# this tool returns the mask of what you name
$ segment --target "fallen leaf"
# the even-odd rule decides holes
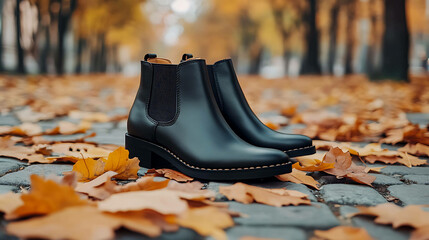
[[[400,207],[392,203],[386,203],[371,207],[365,207],[361,206],[357,207],[360,212],[353,214],[353,216],[360,215],[367,215],[376,217],[374,222],[380,224],[391,224],[395,228],[403,226],[408,226],[418,228],[429,225],[429,212],[423,210],[422,206],[414,205],[409,205],[404,207]]]
[[[28,123],[24,123],[18,126],[0,126],[0,135],[8,135],[27,136],[32,136],[41,135],[42,133],[42,129],[38,124]]]
[[[319,189],[318,185],[320,184],[312,177],[311,176],[307,176],[305,172],[293,168],[291,173],[279,175],[275,177],[278,179],[285,182],[291,182],[300,184],[304,184],[312,187],[316,189]]]
[[[84,121],[93,122],[108,122],[110,121],[110,117],[104,113],[100,112],[86,112],[75,110],[69,112],[69,116],[70,118],[79,119]]]
[[[56,143],[51,146],[54,153],[59,154],[65,155],[68,157],[73,157],[73,159],[92,158],[97,158],[106,157],[112,152],[106,149],[97,147],[92,144],[84,143]],[[55,157],[51,158],[54,159]]]
[[[11,136],[6,136],[8,137],[2,137],[0,143],[0,156],[2,156],[14,158],[21,160],[27,160],[30,164],[33,163],[52,163],[53,161],[54,160],[44,159],[46,158],[42,154],[36,153],[37,149],[38,148],[34,148],[22,146],[16,146],[17,139],[12,138]]]
[[[301,167],[300,162],[297,162],[292,165],[293,168],[302,171],[312,172],[319,171],[323,171],[325,170],[334,168],[334,163],[327,163],[317,159],[313,159],[315,160],[315,164],[311,166],[302,166]]]
[[[333,148],[327,152],[322,162],[330,163],[334,163],[335,168],[331,169],[325,170],[326,173],[339,177],[343,177],[351,179],[354,181],[371,186],[371,184],[376,178],[375,176],[367,174],[364,166],[359,166],[352,162],[352,158],[349,152],[344,152],[339,148],[335,147],[337,148]]]
[[[409,143],[403,147],[398,149],[398,151],[405,152],[406,152],[413,155],[420,156],[428,156],[429,158],[429,146],[422,144],[419,143],[415,144],[411,144]]]
[[[75,186],[75,191],[80,193],[84,193],[92,197],[99,199],[105,199],[117,191],[115,189],[117,185],[114,183],[112,184],[109,182],[113,176],[117,175],[117,173],[112,171],[108,171],[91,181],[83,183],[78,183],[76,187]]]
[[[367,173],[370,172],[379,173],[382,171],[380,170],[384,168],[387,166],[384,166],[380,167],[366,167],[364,171]]]
[[[132,182],[121,186],[118,192],[141,191],[140,190],[148,191],[166,188],[169,184],[170,180],[156,181],[154,181],[154,177],[145,177],[147,176],[139,178],[136,182]]]
[[[14,193],[12,192],[7,192],[9,193],[1,194],[0,197],[0,212],[2,212],[6,214],[10,214],[12,212],[17,208],[23,204],[23,202],[21,199],[21,194]]]
[[[87,201],[80,199],[79,195],[76,194],[72,187],[65,185],[61,185],[52,180],[46,180],[36,175],[31,175],[31,189],[29,193],[23,194],[21,195],[22,205],[21,205],[13,211],[5,215],[5,218],[10,220],[33,215],[42,215],[52,213],[68,207],[88,204]]]
[[[140,161],[136,158],[128,159],[129,151],[123,147],[119,147],[119,148],[109,154],[107,160],[103,161],[105,162],[104,171],[113,171],[118,174],[114,178],[126,180],[131,179],[138,179],[137,173],[140,168],[139,163]]]
[[[410,240],[425,240],[429,239],[429,225],[425,226],[423,226],[418,228],[411,233]]]
[[[278,238],[270,238],[260,237],[248,236],[244,236],[239,239],[240,240],[282,240]]]
[[[192,208],[183,214],[183,216],[178,218],[178,224],[183,227],[189,228],[195,231],[199,234],[203,236],[211,236],[215,239],[220,240],[226,240],[227,237],[223,229],[228,228],[234,226],[234,222],[229,214],[215,207],[209,206],[204,206],[206,207]]]
[[[264,125],[268,127],[273,130],[277,130],[281,128],[280,127],[279,125],[272,122],[267,121],[269,122],[264,122]]]
[[[159,190],[147,191],[136,191],[119,193],[115,194],[104,200],[98,203],[98,208],[103,211],[110,212],[114,212],[137,211],[148,209],[158,212],[165,215],[170,214],[179,215],[185,213],[188,209],[186,201],[181,199],[178,194],[172,191],[168,191],[164,189]]]
[[[167,169],[165,168],[163,169],[149,169],[146,174],[147,175],[151,175],[163,177],[174,180],[178,182],[188,182],[194,180],[194,178],[189,177],[182,173],[171,169]]]
[[[230,200],[234,200],[243,203],[247,204],[255,202],[273,206],[279,207],[287,205],[311,205],[310,201],[305,197],[300,197],[294,196],[289,193],[290,190],[282,189],[278,190],[277,192],[272,189],[268,189],[252,186],[242,183],[235,183],[234,185],[228,186],[223,186],[219,187],[219,192],[224,195]]]
[[[71,122],[64,121],[60,121],[57,126],[51,129],[46,130],[44,134],[51,135],[55,135],[60,134],[65,135],[69,135],[81,133],[85,133],[91,127],[91,123],[87,122],[82,122],[78,125]]]
[[[78,173],[78,181],[89,181],[95,178],[96,178],[105,172],[105,163],[102,159],[96,160],[95,160],[91,158],[85,158],[83,159],[79,159],[73,166],[72,172],[73,171],[77,173]]]
[[[65,239],[80,240],[94,240],[113,239],[115,235],[114,230],[118,229],[122,226],[151,237],[155,237],[161,235],[161,228],[146,218],[130,213],[128,218],[118,215],[109,214],[100,212],[97,208],[89,206],[76,206],[67,208],[49,215],[11,223],[6,226],[6,231],[10,234],[23,238]]]
[[[371,240],[373,239],[364,228],[360,228],[347,226],[338,226],[325,231],[319,230],[315,230],[314,233],[317,238],[315,239],[334,240]]]

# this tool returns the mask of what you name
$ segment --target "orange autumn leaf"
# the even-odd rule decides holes
[[[27,136],[34,136],[41,135],[43,131],[41,127],[37,124],[31,123],[24,123],[18,126],[0,126],[0,135],[8,135]]]
[[[340,148],[336,147],[329,150],[324,157],[323,162],[330,163],[335,163],[334,168],[326,170],[323,172],[339,177],[343,177],[348,178],[359,183],[365,184],[371,186],[371,184],[376,178],[375,176],[367,174],[364,166],[359,166],[352,162],[352,158],[349,152],[343,152]]]
[[[227,238],[226,234],[222,229],[228,228],[234,226],[234,221],[228,213],[217,208],[212,206],[206,206],[204,207],[192,208],[181,216],[178,220],[178,224],[183,227],[190,228],[198,233],[203,236],[211,236],[217,240],[226,240]]]
[[[46,130],[44,134],[51,135],[61,134],[64,135],[68,135],[80,133],[84,133],[91,127],[91,123],[87,122],[82,122],[78,125],[71,122],[64,121],[60,121],[57,126],[51,129]]]
[[[88,182],[83,183],[79,182],[75,188],[75,191],[81,193],[87,194],[87,195],[97,199],[105,199],[110,196],[114,193],[116,192],[116,187],[118,187],[116,183],[110,180],[113,176],[117,175],[117,173],[112,171],[109,171]]]
[[[429,239],[429,225],[425,226],[420,227],[413,231],[410,237],[410,240],[425,240]]]
[[[23,202],[21,199],[21,194],[14,193],[12,192],[7,192],[9,193],[1,194],[0,197],[0,212],[2,212],[6,214],[10,214],[12,212],[17,208],[23,204]]]
[[[298,170],[294,168],[291,173],[279,175],[275,177],[282,181],[286,181],[300,184],[304,184],[312,187],[316,189],[319,189],[318,185],[320,184],[312,177],[311,176],[307,176],[305,172]]]
[[[319,230],[315,230],[314,233],[316,239],[331,240],[371,240],[373,239],[364,228],[360,228],[347,226],[338,226],[325,231]]]
[[[114,178],[126,180],[131,179],[138,179],[137,173],[140,168],[139,163],[140,162],[137,157],[130,159],[128,157],[130,152],[123,147],[119,147],[119,148],[109,154],[107,160],[103,159],[105,163],[104,170],[105,172],[109,171],[113,171],[118,174]]]
[[[147,175],[151,175],[163,177],[174,180],[178,182],[189,182],[195,179],[180,172],[170,169],[165,168],[163,169],[149,169],[146,174]]]
[[[319,171],[323,171],[329,169],[334,168],[334,163],[328,163],[315,159],[315,165],[311,166],[302,166],[301,167],[300,162],[297,162],[292,165],[293,168],[302,171],[312,172]]]
[[[110,214],[101,212],[97,208],[89,206],[77,206],[70,207],[49,215],[11,223],[6,226],[6,231],[10,234],[23,238],[65,239],[80,240],[94,240],[113,239],[115,236],[115,230],[121,227],[125,227],[129,229],[146,235],[150,237],[155,237],[161,234],[161,228],[155,224],[148,218],[141,214],[136,213],[128,214],[127,219],[120,214]]]
[[[411,144],[409,143],[403,147],[399,148],[398,151],[405,152],[406,152],[413,155],[420,156],[428,156],[429,158],[429,146],[427,145],[421,144],[419,143],[415,144]]]
[[[361,215],[375,216],[374,222],[380,224],[391,224],[395,228],[403,226],[408,226],[418,228],[429,225],[429,212],[423,210],[422,206],[414,205],[410,205],[403,207],[398,206],[392,203],[386,203],[371,207],[364,207],[362,206],[356,208],[360,211],[352,216]]]
[[[277,130],[281,127],[279,125],[272,122],[265,122],[264,124],[268,127],[273,130]]]
[[[305,194],[297,196],[296,191],[289,190],[283,189],[267,189],[259,187],[249,185],[242,183],[235,183],[234,185],[228,186],[223,186],[219,187],[219,192],[224,195],[230,200],[234,200],[243,203],[247,204],[255,202],[278,207],[289,205],[311,205],[310,200],[307,199]]]
[[[185,200],[181,199],[180,195],[173,191],[161,189],[162,190],[146,191],[136,191],[126,192],[114,194],[108,198],[98,203],[98,208],[103,211],[110,212],[125,212],[129,211],[152,210],[158,212],[162,214],[171,214],[178,215],[182,214],[188,210],[187,204]]]
[[[73,171],[77,173],[78,173],[78,181],[89,181],[96,178],[105,172],[105,163],[102,159],[96,160],[95,160],[91,158],[84,158],[86,159],[81,159],[76,162],[73,166],[72,172]]]
[[[119,188],[119,192],[139,191],[141,190],[148,191],[166,188],[171,180],[156,181],[155,182],[153,177],[145,177],[147,176],[139,178],[136,182],[132,182],[124,185]]]
[[[6,219],[14,219],[34,215],[42,215],[52,213],[68,207],[88,204],[88,202],[81,199],[71,186],[65,185],[61,185],[52,180],[46,180],[36,175],[31,175],[31,189],[29,193],[23,194],[21,195],[22,205],[21,205],[13,211],[6,215]]]

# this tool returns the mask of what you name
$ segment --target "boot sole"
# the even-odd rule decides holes
[[[217,169],[203,168],[189,164],[185,160],[181,159],[176,155],[166,148],[139,138],[126,134],[125,139],[125,146],[128,150],[130,154],[130,157],[138,157],[140,161],[140,166],[147,168],[168,168],[178,170],[186,175],[195,178],[209,180],[238,180],[262,178],[270,177],[291,172],[292,168],[292,162],[287,162],[273,165],[249,167],[224,169],[221,168]]]
[[[290,150],[284,151],[289,157],[295,157],[309,155],[316,153],[316,149],[315,146],[306,146],[308,147],[304,147]]]

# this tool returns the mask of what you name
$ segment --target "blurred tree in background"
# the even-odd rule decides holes
[[[240,73],[259,74],[269,77],[296,76],[302,74],[366,74],[374,79],[387,79],[407,81],[409,74],[426,74],[429,49],[429,8],[427,0],[213,0],[85,0],[0,0],[0,47],[0,71],[12,73],[56,73],[122,72],[126,74],[136,74],[139,69],[138,61],[147,52],[155,52],[163,56],[178,60],[185,51],[212,62],[229,57],[233,58]]]

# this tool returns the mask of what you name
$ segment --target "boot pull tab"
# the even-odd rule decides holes
[[[188,59],[193,58],[193,55],[191,54],[186,53],[182,55],[182,58],[181,62],[187,61]]]
[[[149,61],[147,60],[149,59],[157,58],[157,55],[152,53],[149,53],[145,55],[144,58],[145,61]]]

